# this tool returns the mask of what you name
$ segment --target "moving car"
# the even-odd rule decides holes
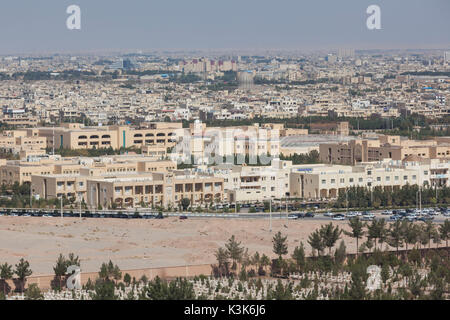
[[[308,212],[303,216],[306,218],[310,217],[314,217],[315,216],[314,213],[310,212]]]
[[[184,215],[183,215],[179,217],[180,220],[184,220],[189,218],[188,217]]]

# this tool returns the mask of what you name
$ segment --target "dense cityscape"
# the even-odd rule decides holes
[[[197,301],[214,300],[261,301],[280,300],[450,300],[450,206],[450,49],[417,44],[417,49],[375,49],[365,45],[343,45],[319,49],[262,49],[200,49],[101,49],[91,45],[92,50],[18,50],[12,45],[0,54],[0,300],[186,300],[184,315],[208,315],[214,318],[220,311]],[[81,9],[77,4],[67,7],[67,32],[81,32]],[[378,5],[368,6],[367,30],[381,30]],[[266,305],[256,301],[249,313],[264,315]],[[118,33],[114,41],[124,41]]]

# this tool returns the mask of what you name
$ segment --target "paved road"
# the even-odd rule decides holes
[[[184,216],[195,219],[215,218],[228,219],[270,219],[270,213],[194,213],[172,212],[174,213],[162,213],[166,217],[177,217]],[[328,216],[324,216],[323,213],[315,213],[315,217],[307,217],[299,219],[288,219],[286,212],[272,212],[272,219],[277,220],[282,219],[294,222],[300,222],[304,220],[327,221],[332,221],[332,218]],[[95,211],[90,214],[102,215],[106,215],[106,217],[117,217],[117,211]],[[374,215],[376,219],[384,218],[385,220],[389,221],[389,215],[381,215],[382,210],[377,211],[371,211]],[[433,222],[441,223],[450,217],[440,214],[434,216]],[[141,217],[158,215],[156,214],[158,213],[141,210],[140,215]],[[122,213],[123,218],[130,218],[134,217],[134,211],[130,211]],[[53,214],[53,210],[43,210],[44,213],[49,213]],[[78,214],[77,210],[73,210],[73,213],[77,218]],[[11,209],[12,214],[16,210],[23,210],[21,209]],[[6,209],[0,209],[0,213],[6,211]],[[91,218],[102,218],[100,217],[88,217]],[[64,210],[67,214],[70,211]],[[58,212],[57,217],[59,217],[59,210]]]

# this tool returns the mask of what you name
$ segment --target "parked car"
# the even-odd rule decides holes
[[[314,217],[315,216],[314,213],[310,212],[308,212],[303,216],[306,218],[310,217]]]
[[[374,214],[367,212],[365,212],[362,217],[362,220],[366,221],[370,221],[374,220],[375,217]]]
[[[346,215],[347,218],[352,218],[357,216],[355,212],[348,212]]]
[[[189,218],[188,217],[184,215],[183,215],[179,217],[180,220],[184,220]]]
[[[417,221],[418,217],[417,216],[413,214],[408,214],[410,215],[406,215],[405,218],[406,219],[411,222]]]
[[[400,215],[394,214],[396,215],[391,215],[389,218],[389,220],[394,221],[401,220],[402,217]]]
[[[434,218],[433,216],[429,215],[425,215],[420,217],[416,220],[422,221],[424,222],[433,220]]]
[[[327,212],[323,214],[323,215],[327,217],[332,217],[335,215],[330,211]]]
[[[385,210],[380,214],[385,215],[391,215],[393,212],[390,210]]]

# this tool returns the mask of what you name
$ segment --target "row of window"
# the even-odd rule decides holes
[[[385,179],[386,182],[390,182],[392,177],[388,176]],[[331,184],[335,184],[336,183],[336,179],[331,179],[330,182]],[[359,179],[358,177],[358,182],[362,183],[364,180],[361,176]],[[327,180],[326,179],[322,179],[321,182],[322,184],[326,184],[327,182]],[[406,174],[404,177],[403,175],[403,180],[406,181],[408,180],[408,176]],[[340,178],[340,183],[345,183],[345,179],[344,178]],[[349,178],[349,183],[353,183],[354,182],[354,178]],[[416,175],[412,175],[412,180],[416,180],[417,178],[417,176]],[[394,179],[394,181],[399,181],[399,176],[395,176]],[[381,177],[376,177],[376,181],[379,182],[381,182]]]

